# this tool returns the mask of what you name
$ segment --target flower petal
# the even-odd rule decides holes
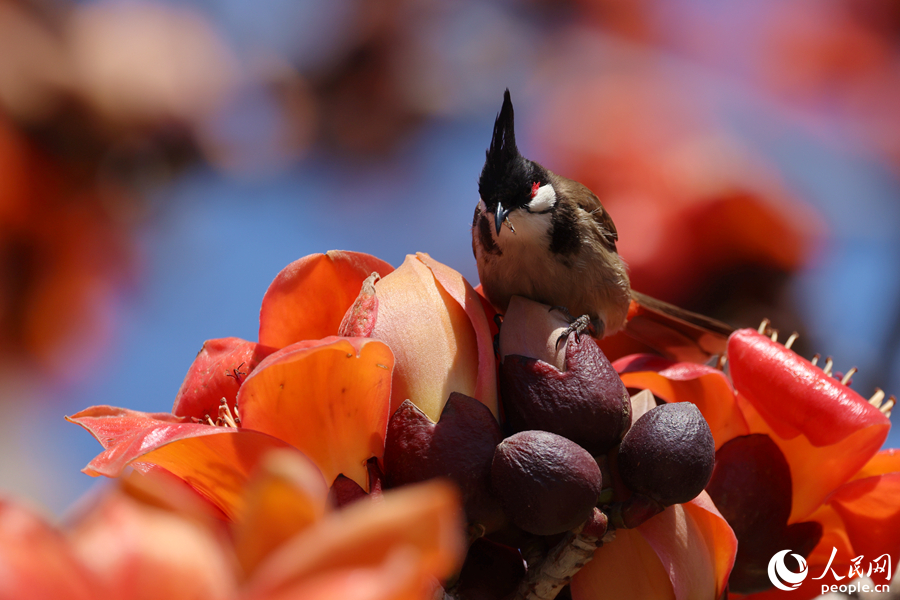
[[[804,434],[788,439],[781,438],[757,410],[755,405],[739,394],[738,401],[752,433],[766,433],[778,445],[788,462],[792,476],[792,507],[789,523],[804,521],[823,503],[830,493],[857,473],[878,450],[883,441],[888,426],[875,425],[855,432],[831,445],[815,446]]]
[[[749,433],[748,426],[736,402],[734,393],[725,375],[717,369],[692,363],[680,363],[650,355],[633,355],[615,361],[613,365],[627,388],[638,389],[649,389],[656,396],[668,402],[690,401],[697,405],[710,427],[717,449],[730,439]]]
[[[225,398],[229,406],[233,411],[237,393],[243,379],[254,370],[260,361],[277,349],[232,337],[206,341],[191,366],[174,401],[172,413],[181,416],[191,416],[202,420],[206,414],[216,420],[221,399]]]
[[[702,492],[699,496],[690,502],[669,507],[662,513],[644,522],[637,529],[657,554],[672,583],[677,600],[700,598],[715,599],[721,597],[733,565],[737,548],[737,539],[706,493]]]
[[[269,356],[245,381],[238,396],[241,409],[243,427],[265,432],[291,444],[300,450],[318,466],[327,481],[332,481],[342,473],[367,489],[366,461],[373,456],[382,458],[391,392],[391,377],[394,361],[390,348],[382,342],[363,338],[346,338],[330,337],[322,340],[293,344]]]
[[[859,431],[870,429],[871,436],[880,438],[878,448],[887,436],[889,421],[885,415],[854,391],[792,351],[751,329],[742,329],[733,333],[729,339],[728,348],[729,369],[735,389],[751,402],[780,438],[791,439],[803,434],[815,447],[835,444]],[[871,457],[871,453],[857,468],[861,466]]]
[[[176,513],[143,504],[116,490],[104,496],[76,522],[70,533],[73,547],[82,560],[109,589],[110,593],[102,597],[141,600],[164,598],[173,600],[207,598],[211,600],[232,598],[235,585],[231,555],[223,551],[225,544],[206,526]]]
[[[248,430],[152,419],[152,415],[127,411],[138,415],[130,417],[131,435],[118,435],[83,471],[92,476],[118,477],[128,465],[136,462],[153,464],[163,468],[185,481],[222,511],[230,520],[238,517],[243,509],[242,491],[252,471],[265,453],[277,448],[290,448],[287,443],[263,433]],[[96,413],[96,409],[109,407],[95,407],[67,419],[84,427],[93,433],[113,430],[118,433],[125,429],[123,418],[112,411],[113,427],[107,426],[99,416],[83,417],[84,413]]]
[[[479,369],[475,388],[471,394],[460,390],[454,390],[477,398],[488,407],[496,417],[498,413],[496,389],[496,372],[491,325],[481,297],[459,272],[435,260],[425,253],[417,253],[417,258],[430,269],[444,290],[461,306],[468,316],[476,335]]]
[[[879,452],[868,461],[856,474],[852,479],[859,479],[884,474],[896,472],[900,472],[900,450],[896,449],[884,449]]]
[[[327,505],[328,488],[324,479],[312,462],[298,453],[290,451],[273,451],[266,456],[245,492],[247,506],[242,520],[234,524],[235,545],[237,554],[245,573],[250,574],[268,554],[298,532],[311,525],[324,515]]]
[[[434,597],[434,592],[437,582],[434,578],[423,574],[421,566],[421,554],[408,547],[404,546],[393,551],[380,565],[369,567],[357,567],[332,570],[322,574],[312,576],[275,593],[266,593],[251,600],[295,600],[299,598],[306,600],[421,600]]]
[[[836,490],[828,500],[828,504],[833,507],[844,523],[847,534],[855,552],[864,555],[868,561],[886,553],[891,556],[891,564],[896,568],[900,548],[897,543],[900,532],[900,506],[897,501],[900,496],[900,471],[848,482]]]
[[[408,256],[401,267],[375,284],[379,302],[377,319],[371,337],[386,342],[394,352],[396,365],[392,394],[391,412],[395,411],[404,400],[409,399],[436,422],[450,393],[457,392],[477,398],[497,416],[496,377],[493,355],[491,343],[486,319],[478,296],[459,274],[423,255]]]
[[[149,413],[105,405],[98,405],[86,409],[70,417],[64,417],[67,421],[80,425],[93,435],[104,448],[109,448],[117,445],[123,440],[130,437],[140,431],[166,423],[191,423],[187,417],[177,417],[169,413]]]
[[[294,261],[279,273],[266,292],[261,306],[259,344],[280,348],[302,340],[317,339],[336,334],[344,315],[357,297],[363,282],[371,273],[376,272],[384,277],[394,270],[388,263],[368,254],[345,251],[330,251],[325,254],[313,254]]]
[[[597,549],[592,560],[585,565],[574,577],[570,585],[572,600],[593,600],[600,598],[607,600],[675,600],[674,590],[668,574],[656,553],[643,536],[637,529],[621,529],[616,531],[615,539]]]
[[[359,502],[330,514],[289,541],[260,567],[250,585],[249,595],[253,597],[276,593],[315,575],[321,575],[333,570],[373,567],[384,563],[397,548],[409,547],[421,554],[419,565],[422,573],[439,578],[446,578],[460,567],[465,553],[462,514],[457,493],[453,485],[440,481],[407,486],[387,492],[380,503]]]
[[[30,510],[10,500],[0,500],[0,598],[64,598],[68,600],[86,600],[108,597],[106,588],[91,575],[77,557],[65,538],[42,518]]]

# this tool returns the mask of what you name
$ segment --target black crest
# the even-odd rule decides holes
[[[492,140],[486,154],[486,160],[479,181],[479,193],[489,210],[493,210],[497,203],[501,202],[504,207],[522,206],[530,200],[531,187],[534,182],[546,183],[546,174],[543,168],[522,156],[516,146],[514,122],[514,111],[508,88],[504,94],[503,104],[495,121]]]

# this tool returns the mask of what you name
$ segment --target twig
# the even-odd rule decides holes
[[[563,587],[567,585],[578,571],[593,558],[595,550],[602,545],[607,533],[607,520],[605,515],[596,509],[594,515],[583,524],[570,532],[539,562],[531,567],[517,590],[514,600],[553,600]]]

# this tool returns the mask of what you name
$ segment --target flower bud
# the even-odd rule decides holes
[[[700,412],[694,404],[686,402],[664,404],[652,409],[636,421],[626,435],[618,451],[617,466],[620,477],[628,488],[666,506],[688,502],[698,495],[710,480],[715,460],[714,442],[708,425]]]
[[[500,371],[500,388],[508,421],[515,431],[539,429],[552,432],[572,440],[593,455],[603,454],[618,444],[631,422],[631,403],[625,386],[594,340],[588,335],[571,335],[555,348],[568,323],[547,306],[519,297],[513,297],[501,328],[500,341],[502,360]]]
[[[460,488],[469,522],[482,524],[489,531],[502,525],[503,518],[497,501],[491,493],[490,470],[495,448],[502,438],[500,427],[487,407],[476,399],[454,392],[445,403],[439,422],[435,423],[420,409],[408,400],[404,401],[392,417],[388,425],[384,460],[386,480],[392,488],[441,476],[448,477]]]
[[[590,517],[601,493],[602,479],[599,467],[587,451],[564,437],[544,431],[524,431],[505,439],[498,445],[494,455],[491,472],[493,488],[512,522],[525,531],[538,535],[553,535],[576,527]]]

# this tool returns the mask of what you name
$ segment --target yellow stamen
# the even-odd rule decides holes
[[[879,409],[885,416],[890,417],[892,409],[896,402],[896,398],[892,395],[888,399]]]
[[[790,349],[794,342],[798,339],[799,335],[798,332],[794,331],[786,341],[784,344],[785,348]]]
[[[724,353],[718,357],[716,365],[716,368],[721,371],[722,369],[723,371],[727,361],[727,357]]]
[[[763,335],[770,324],[770,323],[769,319],[765,318],[764,318],[760,324],[758,329],[758,333]]]
[[[868,402],[877,408],[880,408],[883,400],[886,394],[883,390],[879,388],[875,388],[875,392],[870,398]]]
[[[816,366],[818,361],[821,357],[821,355],[817,353],[812,357],[811,361],[810,361],[813,366]]]
[[[777,329],[772,331],[770,338],[773,342],[777,342],[778,333],[779,333]]]
[[[208,425],[213,426],[215,426],[215,423],[211,420],[210,415],[206,414],[204,418]]]
[[[227,427],[236,428],[238,426],[234,419],[230,409],[225,398],[222,398],[220,402],[219,413],[219,417],[216,423]]]
[[[847,385],[850,380],[855,373],[857,372],[857,368],[856,367],[852,367],[843,377],[840,382],[844,385]]]
[[[826,358],[826,362],[822,370],[826,375],[831,376],[832,372],[833,360],[830,356]]]

